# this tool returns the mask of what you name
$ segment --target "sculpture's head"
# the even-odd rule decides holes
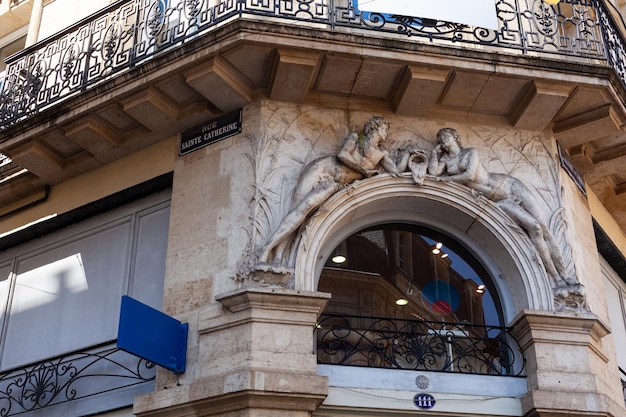
[[[381,135],[383,140],[386,139],[389,129],[389,125],[388,121],[384,118],[380,116],[376,116],[369,119],[365,124],[363,130],[364,134],[369,137],[380,128],[385,128],[385,134]]]
[[[456,142],[460,147],[462,145],[460,137],[460,134],[453,128],[443,128],[438,131],[437,135],[437,139],[440,144],[444,143],[443,142],[443,139],[447,136],[451,136]]]

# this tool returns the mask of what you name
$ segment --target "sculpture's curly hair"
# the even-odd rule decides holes
[[[448,128],[442,128],[438,131],[437,136],[438,143],[439,142],[441,142],[441,137],[445,134],[450,134],[455,140],[459,146],[462,146],[460,135],[457,131],[456,129],[447,127]]]
[[[380,127],[385,125],[389,128],[389,124],[387,120],[383,117],[379,116],[377,116],[370,118],[365,124],[363,129],[363,133],[368,137],[375,131]]]

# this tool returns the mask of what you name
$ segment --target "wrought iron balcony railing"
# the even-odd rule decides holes
[[[7,417],[61,404],[70,401],[82,399],[127,388],[154,380],[156,371],[154,364],[135,357],[108,344],[85,351],[71,353],[14,370],[0,372],[0,417]]]
[[[352,316],[323,315],[316,327],[317,337],[317,356],[319,364],[328,364],[403,369],[440,372],[451,372],[477,374],[519,376],[523,375],[524,361],[522,350],[507,328],[494,326],[484,326],[460,323],[446,323],[425,321]]]
[[[498,31],[433,20],[373,13],[358,13],[351,0],[119,0],[110,6],[57,34],[9,58],[7,63],[6,78],[0,97],[0,128],[9,126],[62,100],[82,92],[109,78],[140,65],[179,46],[218,28],[229,20],[245,18],[267,18],[287,24],[307,25],[326,30],[361,30],[372,34],[383,33],[412,41],[440,45],[459,45],[489,52],[527,54],[611,65],[626,85],[624,38],[614,16],[601,0],[562,0],[556,7],[539,0],[499,0],[495,2],[499,24]]]

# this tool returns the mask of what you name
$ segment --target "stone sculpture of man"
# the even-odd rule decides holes
[[[463,147],[460,140],[460,136],[456,130],[451,128],[443,128],[438,131],[437,136],[438,144],[433,148],[428,165],[428,174],[432,175],[434,180],[458,182],[472,189],[474,193],[484,196],[494,202],[516,222],[526,232],[537,249],[546,270],[553,279],[557,286],[577,285],[576,279],[568,274],[558,245],[543,217],[539,204],[530,190],[518,179],[510,175],[490,172],[482,165],[477,149]]]
[[[322,157],[313,161],[305,167],[300,176],[292,197],[290,210],[277,229],[268,240],[266,244],[257,252],[259,265],[281,266],[285,261],[285,252],[292,242],[292,235],[311,213],[318,208],[329,198],[343,187],[357,180],[374,176],[382,172],[387,172],[393,175],[397,175],[406,170],[410,154],[408,151],[402,153],[397,162],[393,160],[388,151],[380,146],[388,137],[389,127],[387,120],[381,117],[373,117],[366,122],[362,133],[351,133],[345,140],[337,155]]]

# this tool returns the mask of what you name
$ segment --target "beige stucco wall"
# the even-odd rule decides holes
[[[172,137],[157,144],[106,165],[83,175],[74,178],[51,188],[47,199],[36,204],[32,207],[24,210],[20,210],[0,219],[0,235],[4,235],[18,229],[39,221],[64,213],[151,179],[155,177],[172,171],[177,153],[178,137]]]

